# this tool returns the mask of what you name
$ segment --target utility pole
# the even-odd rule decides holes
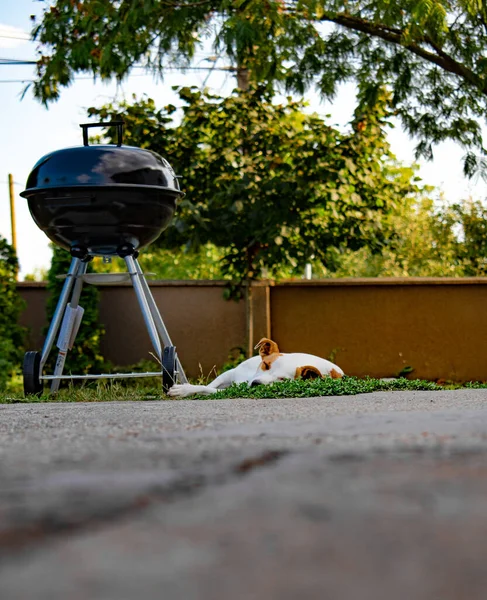
[[[11,244],[16,254],[17,254],[16,224],[15,215],[15,204],[14,183],[13,174],[8,174],[9,195],[10,201],[11,230]],[[18,277],[18,272],[16,272],[16,280]]]
[[[9,195],[10,201],[11,228],[11,239],[12,245],[15,251],[17,251],[16,228],[15,214],[14,189],[14,180],[12,174],[8,174]]]
[[[238,66],[236,70],[237,86],[239,90],[246,91],[249,89],[249,72],[248,67]]]

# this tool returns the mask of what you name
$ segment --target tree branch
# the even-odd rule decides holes
[[[160,4],[173,8],[190,8],[210,4],[212,0],[202,0],[191,2],[173,2],[169,0],[160,0]]]
[[[485,1],[486,0],[482,0],[481,5],[478,15],[482,24],[485,33],[487,33],[487,7]]]
[[[421,58],[438,66],[445,71],[455,74],[476,87],[481,93],[487,95],[487,86],[485,81],[466,66],[458,62],[440,48],[434,41],[425,35],[421,41],[430,46],[436,52],[433,53],[420,46],[417,42],[409,43],[404,43],[401,30],[388,28],[382,25],[378,24],[346,14],[324,15],[321,20],[335,23],[348,29],[361,32],[366,34],[403,47]]]

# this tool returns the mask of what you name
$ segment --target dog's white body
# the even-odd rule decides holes
[[[208,385],[176,384],[167,393],[173,397],[185,397],[195,394],[212,394],[233,384],[246,383],[253,385],[267,384],[288,379],[331,376],[333,378],[341,378],[344,374],[341,368],[329,361],[320,357],[304,353],[280,353],[276,343],[264,337],[255,347],[260,349],[260,355],[247,359],[236,367],[223,373]]]

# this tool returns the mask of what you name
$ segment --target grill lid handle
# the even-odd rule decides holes
[[[83,131],[83,146],[89,146],[88,139],[88,128],[97,127],[105,127],[116,126],[117,130],[117,146],[122,146],[123,131],[124,121],[119,121],[103,122],[95,123],[79,124]]]

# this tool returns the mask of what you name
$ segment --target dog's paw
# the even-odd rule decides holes
[[[191,384],[175,384],[168,390],[167,395],[171,397],[186,397],[190,395],[195,393],[194,386]]]
[[[178,397],[180,394],[180,388],[183,386],[180,384],[175,384],[167,391],[167,395],[173,397]]]

